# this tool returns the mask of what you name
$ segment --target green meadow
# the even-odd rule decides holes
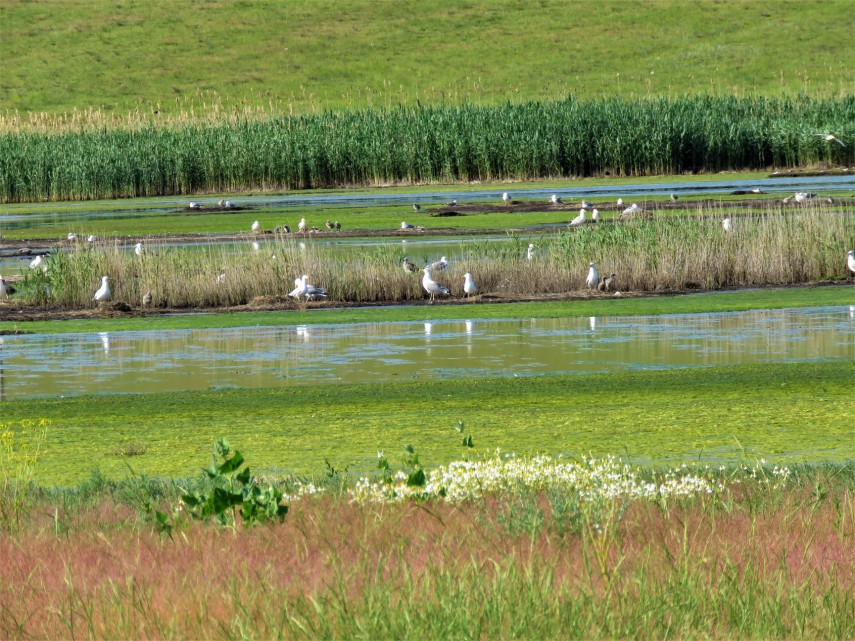
[[[440,103],[481,103],[560,98],[570,94],[583,98],[610,96],[679,96],[687,93],[837,96],[854,92],[855,72],[847,61],[854,57],[852,5],[848,0],[819,2],[740,0],[692,3],[651,0],[634,3],[611,1],[449,3],[437,0],[392,2],[319,0],[314,2],[153,1],[81,2],[5,0],[0,5],[0,30],[4,73],[0,86],[0,111],[18,110],[26,121],[29,114],[69,112],[94,108],[121,118],[131,111],[163,115],[254,110],[281,113]]]

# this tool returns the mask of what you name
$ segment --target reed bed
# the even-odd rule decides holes
[[[624,222],[591,224],[559,233],[539,241],[535,260],[526,261],[526,243],[516,237],[505,243],[471,243],[446,271],[434,273],[434,278],[448,287],[453,298],[463,297],[463,273],[471,272],[481,294],[519,297],[584,291],[589,262],[595,262],[601,277],[616,274],[615,290],[641,292],[784,285],[840,279],[846,276],[845,257],[855,235],[855,220],[850,212],[842,212],[821,202],[783,213],[779,208],[737,217],[725,208],[699,208],[696,216],[638,218]],[[284,297],[294,286],[294,279],[306,274],[313,285],[328,289],[329,300],[354,303],[415,301],[426,298],[419,274],[402,270],[403,248],[396,242],[355,257],[331,257],[320,247],[288,237],[269,237],[254,249],[249,235],[245,247],[159,248],[150,244],[140,257],[115,243],[79,244],[67,252],[56,252],[48,258],[46,270],[26,270],[21,286],[21,299],[30,304],[82,307],[94,305],[92,297],[102,275],[109,275],[114,299],[137,307],[145,293],[151,293],[153,307],[198,308],[243,305],[259,297]],[[730,214],[734,228],[727,233],[720,223]]]
[[[786,98],[778,99],[698,96],[681,98],[578,100],[572,97],[555,102],[530,102],[492,106],[461,105],[404,107],[263,118],[227,118],[222,123],[188,120],[171,127],[148,126],[49,133],[29,132],[0,133],[0,202],[110,198],[266,189],[300,189],[445,181],[491,181],[608,174],[625,176],[800,166],[822,163],[851,164],[855,159],[855,144],[843,147],[813,134],[830,132],[847,141],[855,140],[855,96],[836,99]]]
[[[293,502],[284,524],[233,530],[185,520],[171,538],[159,537],[140,507],[149,502],[160,506],[177,499],[180,484],[133,479],[117,485],[96,476],[82,487],[50,492],[36,498],[18,530],[0,532],[0,633],[6,638],[363,638],[367,639],[480,638],[626,638],[772,638],[851,639],[855,631],[855,587],[851,556],[854,508],[851,464],[837,467],[795,468],[789,479],[768,484],[766,476],[750,478],[731,469],[718,472],[733,485],[724,492],[660,502],[611,500],[592,513],[579,493],[539,491],[495,492],[457,504],[437,500],[363,504],[350,501],[333,479],[328,479],[329,493]]]

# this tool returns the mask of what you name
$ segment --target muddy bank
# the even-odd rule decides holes
[[[123,301],[117,301],[104,305],[89,308],[45,307],[27,306],[15,301],[0,301],[0,322],[17,322],[110,318],[155,317],[170,315],[182,315],[220,313],[233,313],[321,309],[349,309],[409,306],[461,306],[528,302],[605,300],[610,298],[633,299],[680,296],[688,294],[741,291],[737,289],[704,290],[689,282],[685,290],[623,291],[608,293],[580,290],[558,293],[523,296],[497,293],[487,293],[467,298],[448,298],[432,302],[426,297],[418,300],[371,302],[324,301],[302,302],[285,296],[260,296],[244,305],[216,307],[177,308],[173,307],[158,308],[133,306]],[[797,289],[832,286],[846,286],[845,280],[838,282],[816,282],[790,286],[785,289]],[[751,289],[783,289],[779,286],[765,288],[759,287]],[[22,333],[26,331],[16,328],[13,332]]]

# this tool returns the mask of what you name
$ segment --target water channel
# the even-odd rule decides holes
[[[714,196],[737,190],[761,189],[765,193],[791,194],[798,191],[815,192],[823,194],[844,192],[848,196],[855,188],[855,176],[805,176],[707,181],[646,183],[611,185],[607,183],[599,185],[577,186],[570,181],[562,187],[514,189],[512,185],[498,186],[494,189],[448,188],[440,191],[411,193],[352,190],[345,191],[295,192],[280,194],[258,194],[247,196],[232,196],[234,204],[263,213],[298,208],[339,209],[343,210],[373,207],[409,206],[416,203],[426,206],[443,204],[455,200],[464,203],[500,203],[503,191],[510,191],[513,198],[548,201],[552,194],[562,195],[566,200],[575,199],[622,198],[626,201],[670,195]],[[222,196],[214,195],[202,197],[178,196],[126,199],[99,202],[57,203],[52,207],[28,203],[0,205],[0,233],[5,228],[22,228],[38,224],[60,226],[100,219],[118,219],[140,217],[170,216],[180,211],[185,213],[188,202],[195,201],[206,207],[213,207]]]
[[[855,360],[855,310],[855,306],[686,315],[580,318],[483,320],[293,326],[227,329],[0,336],[0,400],[92,394],[134,393],[219,388],[251,388],[299,385],[578,374],[775,362]]]

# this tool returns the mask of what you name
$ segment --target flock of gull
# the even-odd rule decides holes
[[[433,274],[447,270],[449,259],[443,255],[440,260],[419,268],[406,256],[401,264],[405,271],[412,273],[423,272],[422,285],[432,302],[439,296],[446,296],[450,294],[449,288],[435,280]],[[295,287],[287,296],[297,299],[305,298],[308,302],[329,296],[327,290],[308,283],[308,276],[304,274],[294,280]],[[586,288],[606,292],[615,291],[615,295],[621,295],[616,289],[616,277],[613,272],[609,277],[600,278],[595,263],[591,261],[585,282]],[[583,199],[578,215],[569,222],[569,227],[577,227],[588,222],[588,213],[590,209],[590,221],[596,224],[600,219],[599,210],[591,203]],[[100,304],[109,301],[112,296],[108,276],[104,275],[98,288],[91,299]],[[786,204],[793,201],[799,205],[818,198],[817,193],[797,192],[792,196],[785,197],[782,202]],[[467,298],[477,294],[478,289],[471,273],[465,272],[463,290]],[[0,299],[6,299],[17,291],[0,274]],[[620,218],[631,217],[645,212],[636,202],[621,210]],[[855,277],[855,250],[849,250],[847,256],[847,266],[850,279]],[[31,269],[47,270],[47,264],[43,256],[39,255],[28,264]],[[308,227],[305,218],[301,218],[297,226],[298,232],[305,234],[320,231],[317,227]],[[425,231],[425,227],[402,221],[400,227],[404,231]],[[529,243],[526,253],[526,261],[533,261],[537,250],[534,244]],[[733,221],[727,217],[722,220],[722,227],[725,233],[733,232]],[[845,148],[844,142],[830,134],[815,134],[830,142],[836,142]],[[341,230],[340,222],[327,220],[325,225],[329,231]],[[558,194],[552,194],[549,202],[553,205],[561,205],[565,202]],[[220,208],[232,210],[236,206],[229,201],[222,200],[217,203]],[[274,233],[290,233],[292,228],[288,225],[274,227]],[[504,191],[501,198],[505,205],[515,204],[510,194]],[[249,228],[254,233],[261,233],[263,228],[257,219]],[[138,257],[144,254],[143,244],[139,241],[134,247],[134,252]],[[152,300],[151,293],[146,293],[143,298],[143,305],[150,305]],[[69,232],[67,240],[73,242],[80,240],[76,234]],[[201,209],[201,203],[191,202],[188,209]],[[91,244],[99,239],[93,235],[88,235],[85,240]],[[215,281],[219,284],[225,282],[225,274],[221,273]],[[413,211],[420,212],[421,205],[414,202]],[[624,204],[623,199],[617,198],[616,205],[621,208]],[[446,206],[458,206],[457,200],[451,200]],[[671,193],[671,201],[678,201],[678,195]],[[258,242],[253,242],[253,248],[259,250]],[[758,190],[752,190],[753,193],[763,193]]]

